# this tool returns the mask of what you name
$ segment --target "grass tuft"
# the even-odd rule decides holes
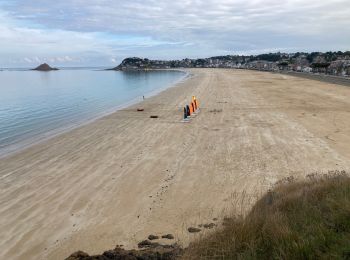
[[[192,244],[186,250],[183,259],[350,259],[350,179],[345,172],[332,172],[324,176],[314,175],[309,175],[307,180],[299,181],[289,178],[281,181],[270,191],[257,202],[246,217],[236,217],[226,218],[222,228]]]

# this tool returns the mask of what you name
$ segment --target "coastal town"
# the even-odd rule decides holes
[[[337,52],[329,52],[323,53],[319,52],[305,53],[300,52],[291,54],[283,53],[273,53],[247,56],[241,55],[233,55],[219,56],[201,59],[196,59],[168,60],[152,60],[145,58],[140,58],[134,57],[124,59],[120,65],[114,68],[114,70],[136,70],[159,69],[182,68],[227,68],[246,69],[266,71],[291,71],[309,73],[315,73],[346,77],[350,76],[350,51],[344,52],[339,51]]]

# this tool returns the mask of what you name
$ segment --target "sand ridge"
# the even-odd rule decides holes
[[[290,176],[301,177],[314,172],[326,172],[330,170],[348,170],[350,154],[350,88],[284,75],[251,71],[218,69],[191,69],[192,76],[184,82],[138,104],[56,137],[11,156],[0,160],[0,259],[63,259],[76,250],[80,249],[92,254],[112,248],[119,243],[130,249],[150,234],[174,234],[176,240],[185,245],[197,235],[187,233],[187,227],[206,222],[231,210],[244,197],[253,200],[279,179]],[[201,105],[201,112],[188,123],[181,123],[183,106],[189,102],[192,95],[196,95]],[[250,203],[244,203],[243,212],[249,209]],[[144,107],[144,112],[137,112],[136,107]],[[158,119],[151,119],[149,115],[159,115]]]

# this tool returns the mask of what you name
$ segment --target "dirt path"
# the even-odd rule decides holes
[[[144,112],[136,112],[136,106],[123,110],[23,151],[16,155],[0,160],[0,259],[62,259],[78,249],[91,253],[99,253],[118,244],[133,247],[150,234],[174,234],[176,239],[185,244],[196,236],[186,231],[187,227],[209,222],[215,217],[221,218],[225,212],[237,207],[240,212],[249,209],[249,203],[279,179],[290,176],[301,177],[311,173],[350,169],[350,88],[283,75],[238,70],[200,69],[192,71],[194,76],[185,82],[143,102]],[[201,103],[201,112],[188,123],[181,123],[182,108],[194,93]],[[150,119],[149,115],[158,115],[159,119]],[[243,210],[240,203],[243,198],[245,202]]]

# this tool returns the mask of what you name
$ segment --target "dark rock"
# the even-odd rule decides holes
[[[90,256],[85,253],[80,251],[73,254],[65,260],[161,260],[159,259],[166,260],[172,260],[177,259],[183,254],[183,250],[180,246],[176,244],[170,245],[161,245],[156,242],[157,246],[150,248],[146,248],[140,251],[136,250],[126,250],[118,246],[113,250],[106,251],[101,255]]]
[[[89,256],[88,254],[82,251],[79,251],[75,252],[72,254],[67,258],[64,260],[79,260],[88,258]]]
[[[57,68],[53,68],[48,65],[48,64],[45,63],[40,65],[34,69],[32,70],[43,71],[47,71],[58,70]]]
[[[114,259],[118,252],[119,254],[120,250],[107,250],[109,251],[105,251],[103,254],[103,256],[107,257],[109,259]]]
[[[155,248],[161,246],[159,243],[148,241],[150,240],[143,240],[145,241],[140,241],[142,242],[138,243],[138,247],[141,248]]]
[[[159,236],[153,235],[149,235],[148,238],[150,240],[154,240],[159,239]]]
[[[151,115],[150,118],[158,118],[158,116],[156,115]]]
[[[174,236],[171,234],[165,234],[167,235],[163,235],[162,238],[169,239],[174,239]]]
[[[213,221],[217,221],[218,219],[217,218],[213,218]]]
[[[192,233],[196,233],[201,231],[201,229],[193,227],[189,227],[188,230],[188,232]]]
[[[143,240],[145,241],[142,241],[138,243],[138,247],[141,248],[150,247],[152,244],[152,242],[148,240]]]
[[[217,225],[214,223],[210,223],[208,224],[204,224],[203,226],[204,228],[211,229]]]

